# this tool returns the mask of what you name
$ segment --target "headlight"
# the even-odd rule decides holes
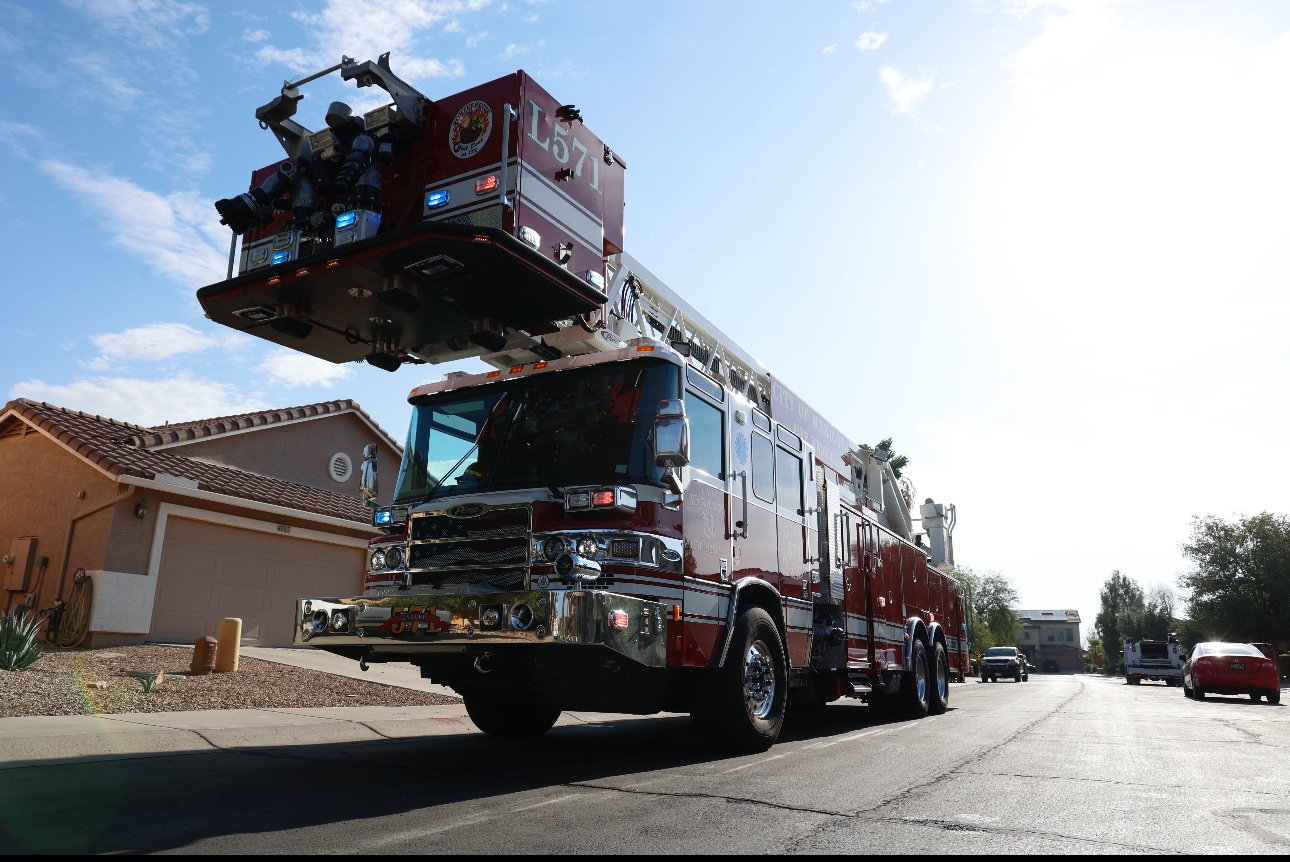
[[[404,562],[404,549],[400,546],[396,546],[386,550],[384,559],[386,567],[392,569],[398,569],[402,567]]]
[[[590,559],[596,556],[598,549],[598,545],[596,541],[593,537],[582,537],[577,542],[576,549],[578,554],[583,557]]]
[[[348,626],[348,615],[346,611],[342,610],[333,611],[331,622],[331,626],[334,631],[339,632],[344,631]]]
[[[372,553],[370,560],[370,568],[375,569],[382,569],[386,567],[386,555],[384,550],[377,550]]]
[[[545,539],[542,544],[542,552],[544,557],[550,561],[554,561],[567,550],[567,541],[562,537],[556,536]]]

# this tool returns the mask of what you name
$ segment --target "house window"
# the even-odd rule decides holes
[[[1031,633],[1029,629],[1023,630],[1023,638],[1026,642],[1031,640]]]
[[[1074,630],[1069,628],[1066,631],[1066,640],[1068,643],[1074,641]]]
[[[1045,629],[1046,633],[1046,637],[1048,642],[1052,643],[1056,641],[1056,637],[1055,630],[1050,627]]]
[[[338,483],[342,483],[348,480],[352,473],[352,462],[348,455],[337,452],[331,458],[329,464],[329,473],[332,479]]]

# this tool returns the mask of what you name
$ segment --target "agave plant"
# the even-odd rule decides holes
[[[32,665],[40,656],[41,648],[37,640],[41,622],[35,615],[28,613],[25,608],[16,608],[11,613],[0,615],[0,670],[22,670]]]

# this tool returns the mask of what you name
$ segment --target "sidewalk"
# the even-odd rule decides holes
[[[73,760],[79,762],[187,754],[248,747],[280,747],[392,740],[478,733],[461,704],[444,706],[408,707],[336,707],[318,708],[221,710],[103,715],[0,718],[0,771]],[[610,721],[649,720],[650,716],[565,712],[556,727],[598,724]]]
[[[241,655],[276,663],[313,670],[360,680],[431,693],[459,697],[453,690],[421,678],[419,668],[407,662],[370,664],[367,672],[361,671],[358,661],[310,647],[296,648],[274,648],[245,646],[241,648]]]

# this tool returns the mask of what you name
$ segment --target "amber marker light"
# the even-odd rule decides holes
[[[476,194],[483,194],[498,189],[498,179],[497,175],[491,175],[476,180],[475,187]]]
[[[681,617],[681,605],[674,605],[672,609],[672,621],[680,621]]]
[[[495,378],[500,376],[501,372],[499,371],[491,371],[486,374],[486,378]]]
[[[307,267],[303,267],[299,269],[295,273],[297,277],[304,277],[310,275],[310,271]]]
[[[522,365],[518,365],[510,368],[510,374],[516,374],[520,373],[524,370]]]
[[[637,352],[653,352],[656,348],[652,345],[638,345]]]
[[[547,367],[548,363],[545,359],[534,364],[534,369],[542,369]]]
[[[340,265],[340,259],[333,259],[326,262],[325,266],[329,269],[335,268]]]

